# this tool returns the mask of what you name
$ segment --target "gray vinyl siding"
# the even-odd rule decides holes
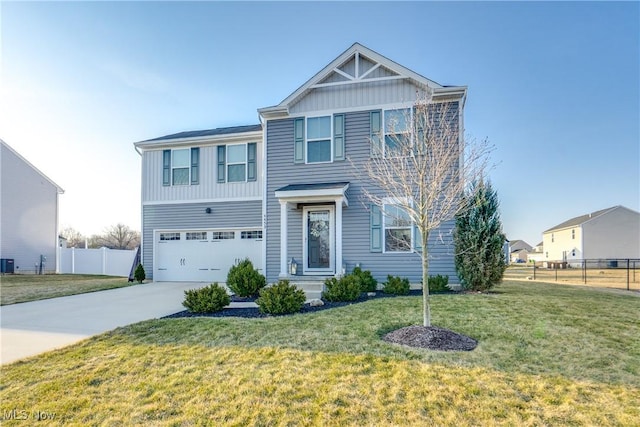
[[[185,230],[216,229],[249,228],[262,229],[262,203],[259,199],[255,201],[208,203],[193,203],[162,205],[143,205],[143,248],[142,261],[148,278],[153,279],[153,248],[154,230]],[[211,214],[206,213],[206,208],[211,208]]]
[[[416,253],[370,253],[370,237],[369,204],[362,191],[364,185],[372,190],[371,184],[354,170],[367,161],[370,155],[369,137],[370,131],[370,118],[369,111],[346,113],[345,122],[345,149],[348,160],[319,164],[295,164],[293,160],[293,118],[267,122],[267,155],[266,220],[267,228],[266,269],[268,282],[276,281],[280,270],[280,205],[274,194],[275,190],[290,184],[307,184],[327,182],[349,181],[350,185],[347,194],[350,206],[343,208],[343,261],[349,273],[358,262],[365,269],[371,270],[378,281],[385,281],[388,274],[408,277],[413,283],[421,281],[421,266],[420,255]],[[458,283],[453,261],[453,248],[451,238],[454,222],[450,221],[430,236],[430,275],[441,274],[450,276],[450,283]],[[302,209],[294,209],[288,212],[288,258],[303,259],[302,236]],[[336,266],[340,269],[340,259]]]
[[[200,146],[199,161],[199,185],[185,185],[163,186],[163,149],[144,151],[142,157],[142,203],[158,203],[178,201],[189,201],[242,198],[261,198],[263,186],[261,169],[262,165],[262,146],[261,141],[251,141],[258,142],[256,163],[257,169],[257,177],[256,181],[224,183],[217,183],[217,145],[210,145]]]
[[[340,85],[317,88],[311,92],[290,108],[290,115],[301,114],[314,111],[324,111],[367,108],[372,105],[380,105],[411,102],[415,100],[417,87],[403,79],[389,81],[365,82],[357,84]]]
[[[14,273],[33,273],[37,271],[41,254],[46,257],[43,272],[50,273],[56,272],[58,237],[58,188],[39,172],[9,149],[0,143],[0,197],[0,258],[14,259]]]

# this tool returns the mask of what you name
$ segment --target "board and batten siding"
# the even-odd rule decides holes
[[[228,229],[247,228],[262,229],[262,203],[259,199],[252,201],[246,201],[211,203],[191,203],[160,205],[143,205],[143,246],[142,261],[148,278],[153,279],[153,264],[154,230],[179,230],[194,231],[214,229]],[[211,208],[211,213],[206,213],[207,208]]]
[[[290,115],[301,114],[316,111],[324,111],[367,108],[373,105],[381,105],[411,102],[415,101],[417,87],[404,79],[400,80],[370,82],[322,87],[314,90],[290,108]]]
[[[263,186],[262,177],[262,141],[252,141],[258,143],[257,150],[257,181],[217,183],[217,145],[200,145],[199,174],[199,185],[179,185],[163,186],[163,150],[144,150],[142,157],[142,203],[161,203],[181,201],[213,200],[220,199],[225,200],[247,198],[259,199],[262,195]]]
[[[351,182],[347,194],[350,206],[343,208],[343,260],[337,260],[337,268],[344,264],[348,273],[358,264],[364,269],[369,270],[379,282],[385,281],[388,274],[406,277],[413,283],[421,282],[421,261],[419,253],[375,253],[370,251],[370,204],[363,192],[363,187],[373,190],[372,185],[364,175],[362,166],[370,157],[370,111],[346,113],[345,120],[345,145],[347,160],[316,164],[294,164],[294,132],[293,118],[267,121],[267,149],[266,228],[266,263],[267,281],[272,282],[277,280],[280,270],[280,203],[275,197],[275,190],[290,184],[306,184],[345,181]],[[449,276],[450,283],[459,284],[454,265],[452,234],[455,221],[449,221],[431,235],[429,241],[430,265],[429,275],[441,274]],[[288,212],[288,257],[303,261],[302,237],[302,209],[292,206]]]

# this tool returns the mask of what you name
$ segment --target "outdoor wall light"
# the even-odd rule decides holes
[[[208,206],[205,210],[205,211],[207,214],[211,214],[212,213],[212,209],[209,207]]]

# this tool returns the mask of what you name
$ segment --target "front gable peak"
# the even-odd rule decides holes
[[[377,83],[381,84],[397,82],[399,85],[433,91],[433,93],[458,91],[463,97],[466,87],[445,87],[397,63],[374,51],[358,43],[354,43],[351,47],[340,55],[280,103],[274,106],[263,108],[258,110],[262,116],[272,116],[285,115],[291,112],[291,108],[313,92],[318,93],[327,93],[327,91],[344,90],[357,90]]]

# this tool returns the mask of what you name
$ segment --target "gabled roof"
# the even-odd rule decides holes
[[[277,105],[258,109],[259,115],[275,115],[286,113],[290,107],[313,90],[317,88],[398,79],[407,79],[417,86],[433,90],[434,96],[445,94],[450,95],[457,95],[464,99],[466,92],[466,86],[444,86],[417,73],[358,43],[354,44],[290,95]]]
[[[259,123],[255,125],[249,125],[230,127],[218,128],[205,130],[189,131],[185,131],[177,133],[146,140],[140,142],[164,141],[169,140],[195,138],[202,137],[223,135],[249,132],[262,131],[262,127]]]
[[[27,165],[36,172],[40,175],[53,186],[54,186],[59,194],[63,194],[64,190],[57,184],[53,181],[37,168],[11,147],[7,144],[4,140],[0,139],[0,144],[7,149]]]
[[[613,210],[622,207],[620,206],[616,206],[586,214],[572,218],[553,227],[549,229],[544,231],[543,233],[547,233],[549,232],[567,228],[579,226],[588,221],[603,215]]]
[[[186,143],[209,139],[222,138],[236,136],[243,136],[244,134],[262,132],[262,125],[258,124],[250,125],[218,128],[205,130],[189,131],[185,131],[151,139],[134,143],[135,147],[157,145],[164,143],[176,143],[181,142]]]
[[[517,239],[519,240],[514,240],[510,241],[510,246],[512,251],[516,251],[524,249],[528,251],[529,251],[533,248],[527,242]]]

